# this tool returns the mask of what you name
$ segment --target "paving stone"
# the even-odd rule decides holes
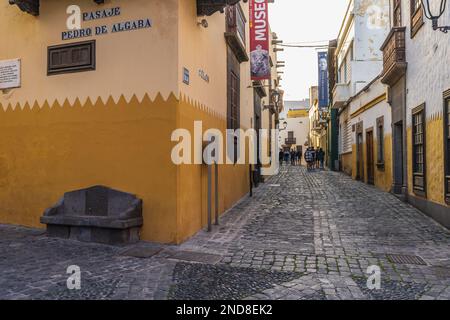
[[[269,299],[450,299],[450,233],[409,205],[386,193],[336,172],[322,171],[308,172],[302,167],[284,166],[280,173],[254,190],[254,196],[245,198],[221,217],[221,225],[209,233],[203,230],[180,246],[165,246],[142,242],[132,247],[116,247],[47,238],[42,230],[0,225],[0,299],[162,299],[182,297],[188,299],[214,297]],[[67,268],[71,265],[81,266],[82,290],[70,291],[66,287]],[[368,265],[378,265],[381,269],[382,290],[368,291],[366,283]],[[427,262],[426,266],[409,265],[392,263],[385,257],[390,254],[419,256]],[[224,294],[216,293],[220,287]],[[274,189],[269,184],[280,185]]]

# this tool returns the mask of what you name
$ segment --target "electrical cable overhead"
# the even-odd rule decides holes
[[[284,44],[280,44],[278,45],[282,47],[293,48],[309,48],[324,49],[328,48],[328,45],[296,45]]]

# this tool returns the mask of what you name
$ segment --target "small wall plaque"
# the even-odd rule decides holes
[[[0,60],[0,90],[15,88],[21,87],[21,63],[20,59],[15,59],[13,60]]]
[[[183,68],[183,82],[188,85],[189,85],[190,81],[190,74],[188,69],[187,68]]]

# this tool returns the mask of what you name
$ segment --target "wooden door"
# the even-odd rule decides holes
[[[363,135],[362,133],[358,133],[357,136],[357,174],[356,179],[362,181],[364,181],[364,173],[363,154]]]
[[[366,139],[367,159],[367,183],[373,185],[374,183],[374,143],[373,130],[371,130],[366,132]]]

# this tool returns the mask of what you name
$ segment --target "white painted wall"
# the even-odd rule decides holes
[[[402,0],[402,6],[403,10],[402,15],[403,24],[407,26],[406,33],[406,58],[408,63],[407,76],[407,96],[406,100],[407,106],[407,125],[411,127],[411,110],[425,102],[427,119],[443,112],[443,101],[442,96],[444,91],[450,89],[450,35],[437,31],[432,31],[431,21],[425,18],[425,23],[415,36],[411,40],[410,33],[410,17],[409,0]],[[450,25],[450,5],[447,3],[446,11],[439,21],[439,25]],[[430,1],[434,12],[438,12],[439,1]]]
[[[304,146],[305,142],[308,140],[308,136],[310,128],[309,123],[309,117],[299,117],[297,118],[286,118],[280,120],[280,127],[286,121],[288,124],[286,130],[280,131],[279,137],[280,145],[281,146],[285,144],[285,139],[288,138],[288,131],[294,131],[294,136],[297,140],[297,145]]]
[[[392,117],[391,112],[391,108],[387,101],[384,100],[356,117],[352,118],[350,122],[352,126],[355,125],[361,121],[363,121],[363,133],[369,128],[374,128],[374,134],[376,135],[377,124],[376,119],[384,115],[384,135],[390,135],[392,131],[391,121]],[[362,107],[366,105],[381,95],[386,93],[386,86],[381,83],[380,79],[378,79],[366,90],[360,93],[350,104],[350,114],[351,114],[357,111]],[[351,135],[352,144],[356,144],[356,134]],[[365,142],[365,134],[363,134],[364,140]]]
[[[350,78],[347,82],[350,88],[350,97],[356,94],[376,77],[381,73],[383,65],[383,56],[380,48],[390,30],[390,15],[389,0],[352,0],[348,11],[344,19],[343,26],[339,34],[338,43],[337,62],[338,60],[338,71],[344,62],[346,57],[350,54],[352,55]]]

